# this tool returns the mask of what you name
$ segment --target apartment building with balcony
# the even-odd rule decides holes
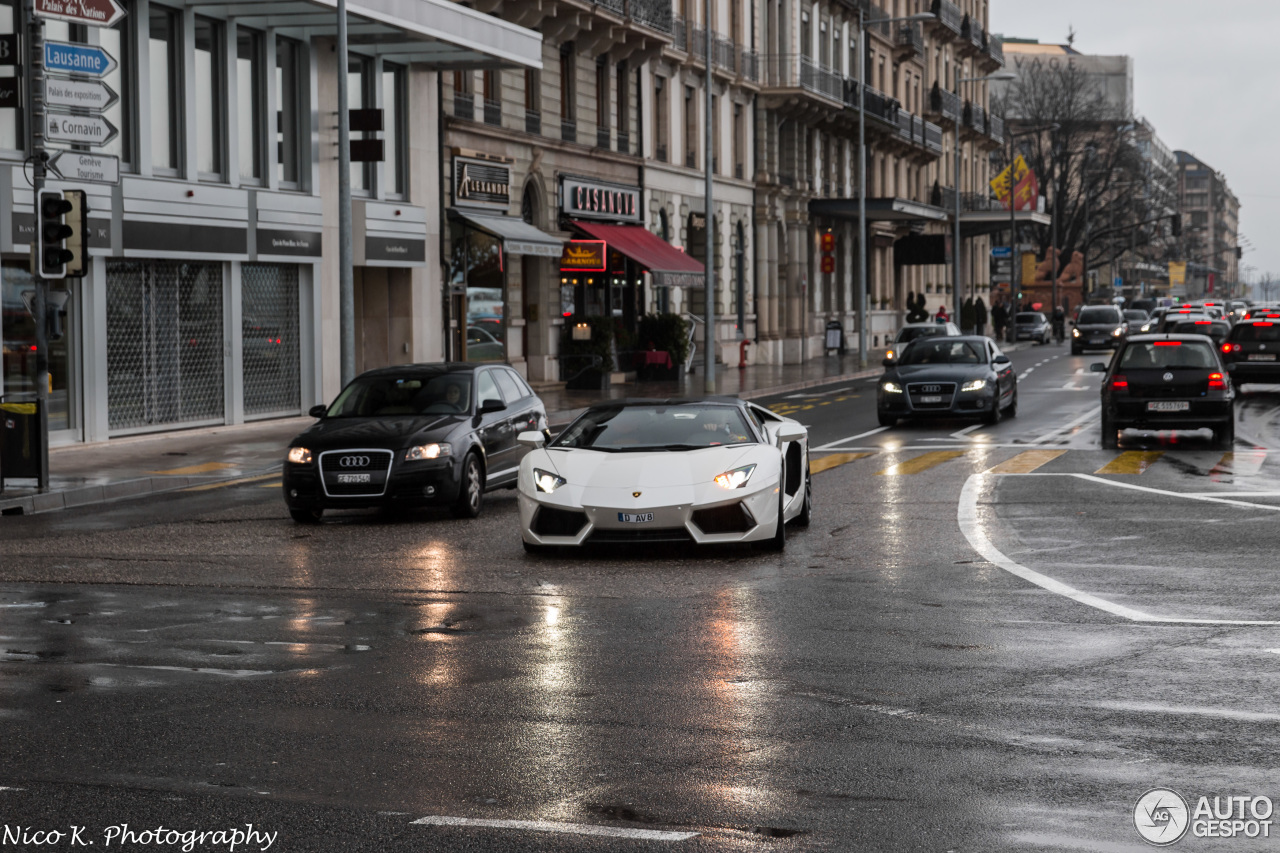
[[[1193,298],[1207,294],[1239,294],[1239,201],[1229,186],[1224,175],[1189,152],[1179,150],[1174,152],[1177,164],[1178,205],[1182,216],[1183,238],[1179,253],[1188,262],[1185,294],[1176,294]]]

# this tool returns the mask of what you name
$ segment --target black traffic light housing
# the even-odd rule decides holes
[[[1171,215],[1171,232],[1172,236],[1177,237],[1181,235],[1182,229],[1181,215],[1177,213]]]
[[[88,242],[89,238],[87,193],[83,190],[65,190],[62,194],[64,199],[71,204],[70,210],[65,214],[64,222],[72,230],[65,240],[65,248],[72,256],[67,260],[65,276],[69,278],[80,278],[88,274]]]
[[[43,279],[63,279],[66,275],[68,262],[73,260],[73,254],[66,246],[67,239],[73,235],[73,228],[63,220],[73,207],[73,203],[64,198],[62,191],[48,190],[39,190],[36,231],[35,275]]]

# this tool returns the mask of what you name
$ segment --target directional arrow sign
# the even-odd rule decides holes
[[[72,182],[91,182],[113,184],[119,184],[119,159],[111,155],[102,155],[76,151],[61,151],[47,163],[47,168],[58,176]]]
[[[117,128],[100,115],[74,115],[50,111],[46,116],[45,138],[52,141],[100,146],[106,144],[116,137],[118,132]]]
[[[46,77],[45,103],[53,107],[66,107],[97,111],[107,110],[118,101],[118,95],[107,84],[99,80],[89,80]]]
[[[125,16],[125,10],[114,0],[35,0],[35,13],[39,16],[99,27],[110,27]]]
[[[49,41],[45,43],[45,68],[47,72],[77,74],[101,77],[116,69],[117,64],[114,58],[102,48],[94,45],[83,45]]]

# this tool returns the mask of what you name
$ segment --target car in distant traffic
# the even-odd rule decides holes
[[[1122,316],[1131,331],[1136,329],[1150,320],[1150,315],[1148,311],[1132,308],[1122,309]]]
[[[1204,319],[1182,319],[1170,324],[1165,331],[1172,334],[1195,334],[1209,336],[1217,345],[1225,341],[1231,329],[1230,323],[1224,319]]]
[[[1235,384],[1256,383],[1280,384],[1280,320],[1245,320],[1236,324],[1220,347],[1223,360]]]
[[[290,442],[283,468],[283,496],[294,521],[316,523],[327,509],[448,506],[457,517],[474,518],[480,514],[486,490],[515,486],[520,460],[527,451],[514,440],[519,432],[547,428],[545,405],[511,366],[447,363],[401,365],[368,371],[351,380],[331,405],[316,405],[309,412],[318,421]]]
[[[1013,341],[1029,340],[1048,345],[1052,337],[1052,326],[1048,318],[1041,312],[1019,312],[1014,315],[1013,328]]]
[[[954,323],[947,321],[942,323],[930,322],[911,323],[903,326],[890,344],[885,356],[886,360],[896,358],[898,354],[908,343],[922,337],[945,336],[958,336],[962,333]]]
[[[531,451],[520,464],[518,497],[521,538],[526,551],[539,554],[559,547],[593,545],[642,546],[657,543],[721,544],[750,542],[770,551],[784,549],[787,523],[808,526],[813,511],[807,428],[746,400],[713,397],[702,400],[639,400],[606,402],[590,407],[549,443],[541,431],[524,431],[517,440]]]
[[[1005,416],[1014,417],[1017,413],[1017,378],[1009,359],[990,338],[977,336],[923,338],[911,343],[896,360],[884,360],[885,371],[877,387],[877,416],[881,426],[894,426],[899,420],[921,417],[978,417],[990,424],[998,423]]]
[[[1219,349],[1209,337],[1196,335],[1139,335],[1125,341],[1108,364],[1100,362],[1091,365],[1091,371],[1104,373],[1101,392],[1101,442],[1105,449],[1117,448],[1119,432],[1126,429],[1169,430],[1212,429],[1217,444],[1229,449],[1234,442],[1234,391],[1228,370],[1219,356]]]
[[[1126,330],[1126,324],[1119,308],[1111,305],[1088,305],[1081,308],[1073,325],[1071,336],[1071,351],[1073,355],[1081,355],[1085,349],[1113,349],[1123,341]]]

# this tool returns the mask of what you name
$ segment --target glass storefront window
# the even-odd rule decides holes
[[[3,344],[3,382],[0,394],[9,402],[35,401],[36,396],[36,334],[35,323],[23,300],[23,291],[34,291],[35,284],[24,262],[5,262],[0,268],[0,295],[3,308],[2,332]],[[49,342],[51,389],[49,400],[49,430],[69,429],[73,421],[70,391],[69,360],[70,322],[64,320],[64,335],[62,340]],[[53,289],[62,289],[62,282],[53,284]],[[68,302],[69,311],[74,306]]]
[[[225,107],[224,86],[224,75],[225,52],[222,48],[223,28],[220,23],[198,16],[195,21],[194,57],[195,73],[195,105],[197,128],[197,168],[201,178],[218,180],[222,177],[223,167],[222,144],[223,111]]]
[[[502,242],[494,236],[455,222],[450,225],[453,257],[453,283],[465,286],[466,338],[466,361],[504,361],[506,357],[504,308],[505,302],[505,276],[503,270]]]
[[[154,4],[150,7],[149,30],[150,68],[148,86],[150,93],[151,154],[153,167],[160,170],[175,170],[180,168],[179,146],[181,135],[177,120],[182,114],[180,95],[181,82],[179,40],[179,26],[176,13]]]

